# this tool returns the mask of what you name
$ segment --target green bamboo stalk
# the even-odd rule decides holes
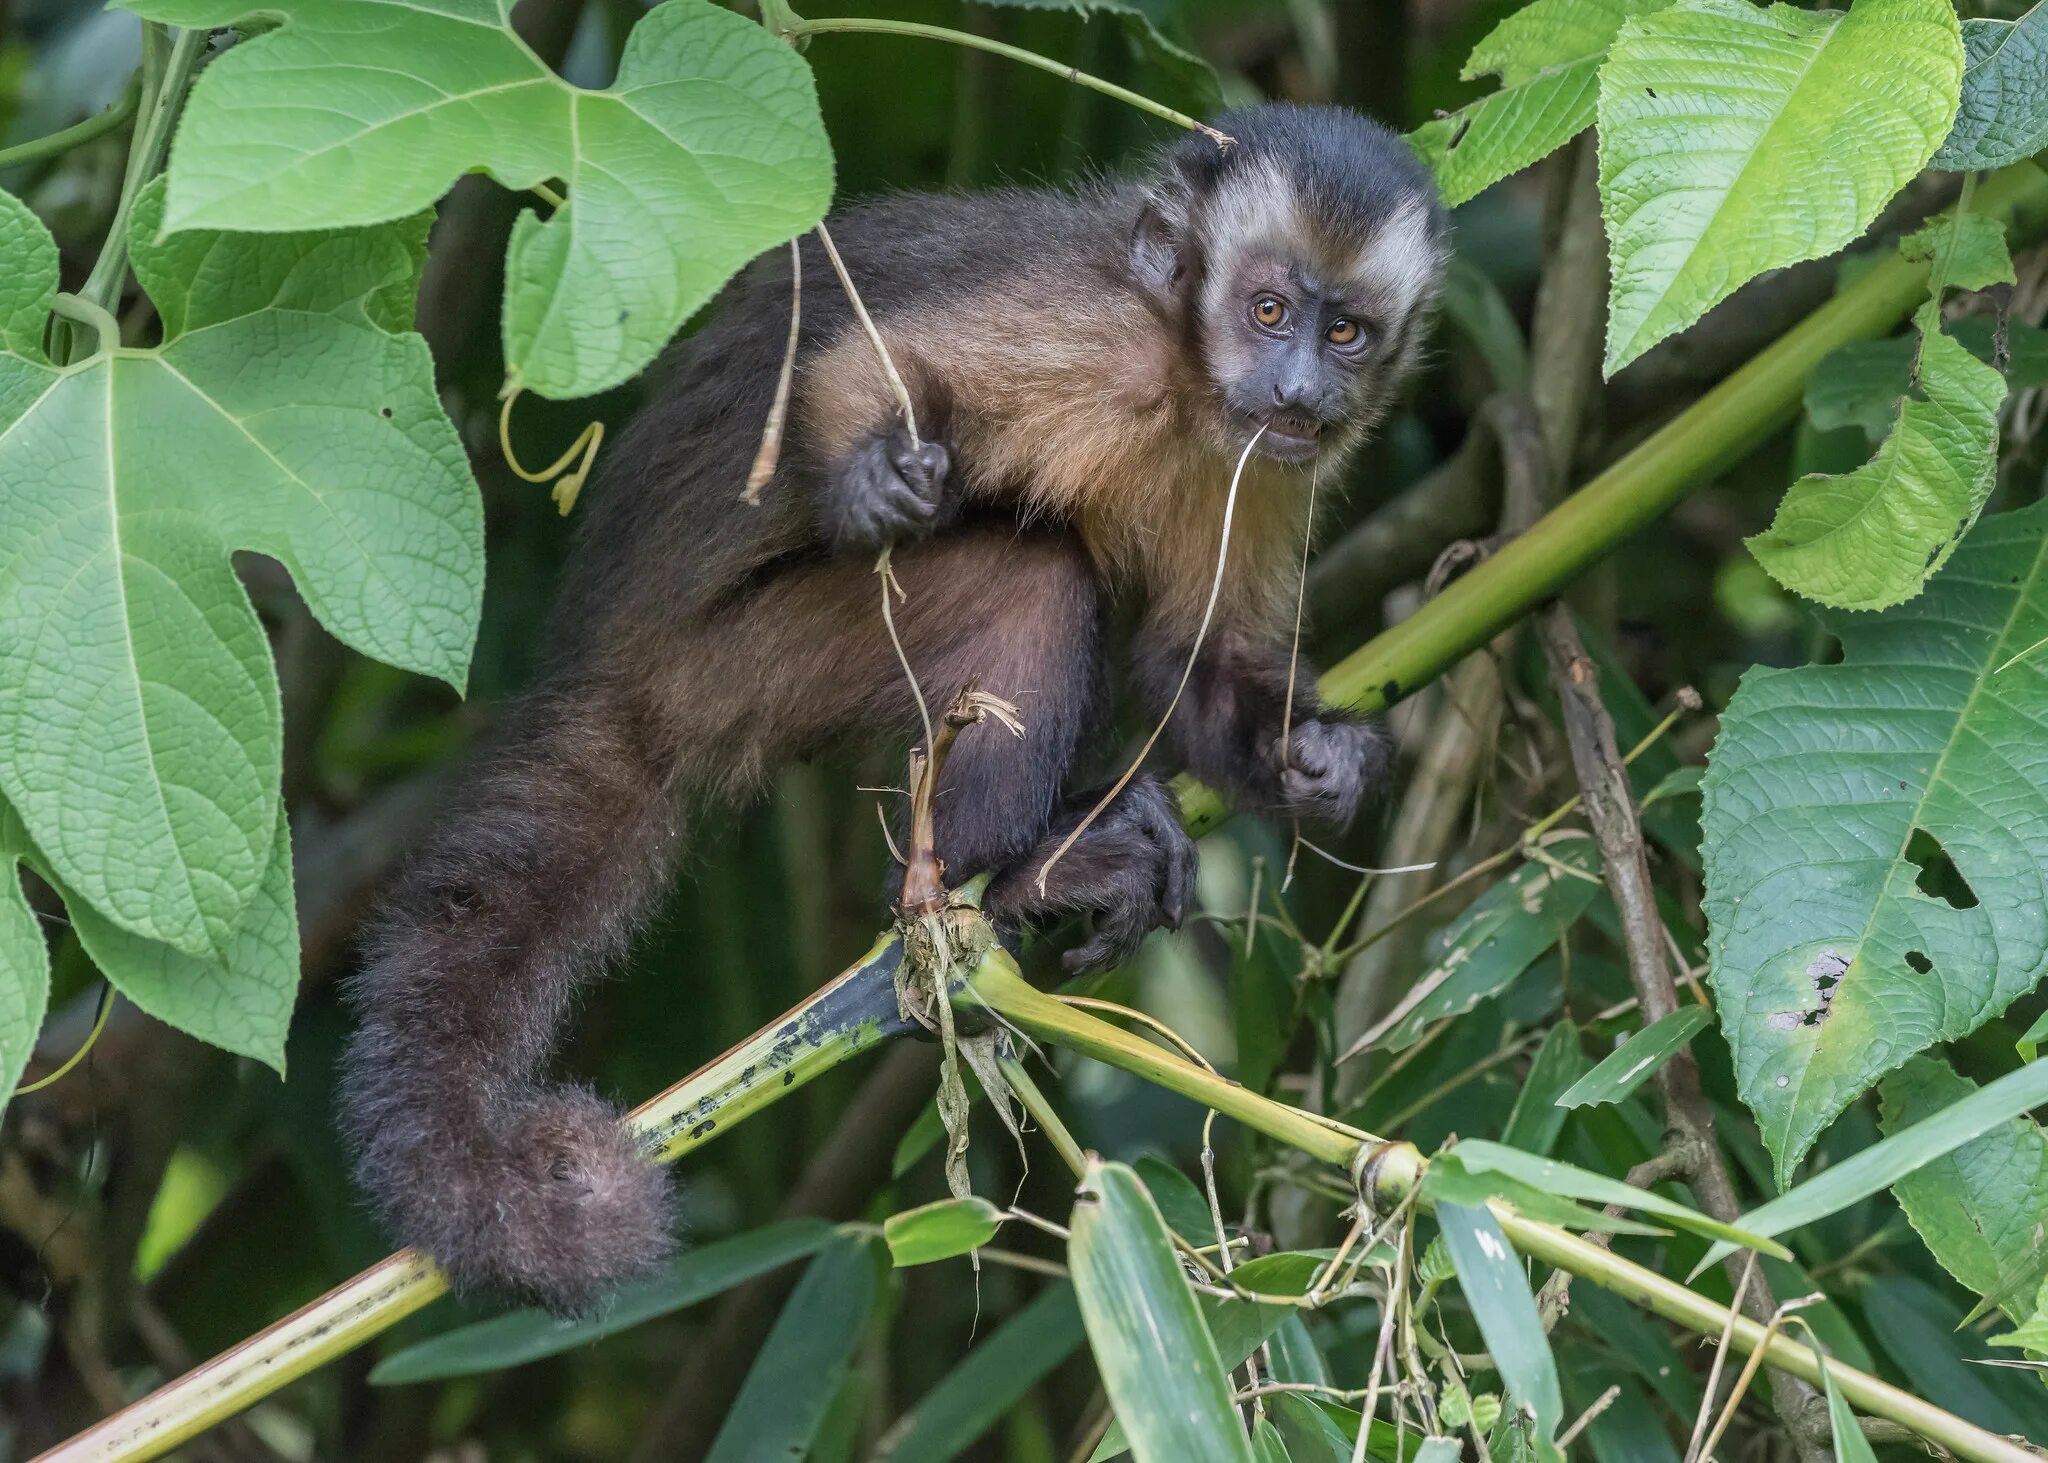
[[[133,1463],[154,1458],[321,1366],[349,1352],[446,1293],[447,1280],[428,1258],[409,1248],[394,1254],[294,1313],[42,1455],[34,1463]],[[670,1163],[752,1114],[858,1054],[911,1029],[897,1009],[893,977],[902,957],[902,943],[893,933],[879,941],[862,960],[801,1005],[632,1112],[625,1121],[656,1161]]]
[[[1887,334],[1927,297],[1930,265],[1890,251],[1870,270],[1705,394],[1699,400],[1410,617],[1383,632],[1325,673],[1319,687],[1330,704],[1375,712],[1420,689],[1611,552],[1615,547],[1767,438],[1797,411],[1808,376],[1823,357],[1844,344]],[[2048,175],[2030,161],[1991,174],[1978,189],[1974,211],[2004,222],[2015,250],[2048,234]],[[1184,776],[1176,782],[1184,821],[1198,836],[1220,822],[1228,810],[1215,792]]]

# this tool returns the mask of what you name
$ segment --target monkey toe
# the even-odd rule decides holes
[[[1369,789],[1378,782],[1389,758],[1385,735],[1375,722],[1315,719],[1296,725],[1285,750],[1278,776],[1279,789],[1278,812],[1342,827],[1351,821]]]
[[[1173,794],[1154,778],[1145,777],[1131,783],[1069,854],[1086,883],[1065,890],[1066,903],[1093,913],[1092,937],[1063,957],[1068,971],[1080,972],[1119,964],[1131,958],[1146,935],[1158,927],[1179,927],[1192,897],[1197,856],[1193,843],[1181,825]]]

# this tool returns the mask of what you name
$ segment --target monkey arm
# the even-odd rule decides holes
[[[1204,644],[1166,729],[1168,739],[1195,775],[1230,792],[1239,803],[1258,811],[1338,825],[1350,822],[1366,793],[1382,780],[1389,758],[1388,742],[1378,722],[1323,705],[1316,693],[1317,673],[1305,660],[1294,667],[1292,709],[1288,701],[1292,646],[1227,627]],[[1150,623],[1139,634],[1134,649],[1136,687],[1154,716],[1165,713],[1188,663],[1189,637]]]

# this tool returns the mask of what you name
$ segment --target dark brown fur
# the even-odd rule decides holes
[[[758,509],[736,502],[766,417],[786,328],[788,254],[771,253],[733,284],[714,322],[677,350],[668,387],[619,442],[584,514],[548,672],[374,917],[353,995],[363,1023],[347,1057],[344,1099],[362,1179],[399,1235],[434,1254],[455,1280],[575,1310],[670,1249],[669,1192],[595,1096],[544,1074],[581,984],[615,956],[672,869],[685,809],[750,798],[776,768],[849,737],[906,739],[915,713],[880,620],[871,546],[848,543],[848,524],[916,477],[884,377],[813,243],[806,240],[804,325],[790,441]],[[1390,230],[1413,232],[1428,253],[1415,278],[1433,283],[1441,216],[1399,142],[1342,113],[1264,107],[1223,120],[1241,139],[1234,161],[1200,138],[1181,145],[1148,187],[889,199],[835,219],[833,234],[913,393],[919,431],[950,465],[910,485],[932,496],[895,550],[901,639],[926,693],[943,699],[970,678],[1021,707],[1025,738],[982,727],[961,737],[939,798],[939,850],[953,878],[991,869],[990,909],[1009,926],[1078,911],[1096,920],[1077,966],[1123,959],[1150,928],[1180,922],[1193,855],[1163,785],[1141,775],[1037,891],[1036,869],[1088,804],[1066,778],[1104,703],[1106,597],[1126,589],[1144,599],[1135,688],[1156,713],[1171,699],[1208,595],[1230,470],[1249,435],[1225,389],[1263,348],[1215,326],[1218,295],[1300,233],[1300,268],[1388,316],[1374,360],[1322,408],[1333,458],[1378,417],[1411,356],[1427,289],[1406,287],[1398,308],[1373,302],[1384,271],[1358,265]],[[1285,710],[1293,576],[1304,524],[1306,468],[1255,456],[1246,469],[1217,621],[1171,729],[1176,750],[1195,771],[1258,807],[1343,820],[1378,763],[1376,734],[1318,707],[1306,667]],[[1224,227],[1271,242],[1239,262]]]

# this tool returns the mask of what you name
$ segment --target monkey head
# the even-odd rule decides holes
[[[1259,451],[1275,459],[1303,463],[1352,446],[1379,420],[1416,357],[1427,314],[1439,288],[1448,252],[1443,208],[1428,172],[1397,133],[1341,107],[1266,104],[1226,113],[1215,125],[1235,141],[1227,147],[1196,133],[1169,149],[1145,195],[1131,238],[1130,265],[1135,282],[1182,328],[1206,376],[1214,411],[1205,426],[1224,448],[1240,447],[1260,426]]]

